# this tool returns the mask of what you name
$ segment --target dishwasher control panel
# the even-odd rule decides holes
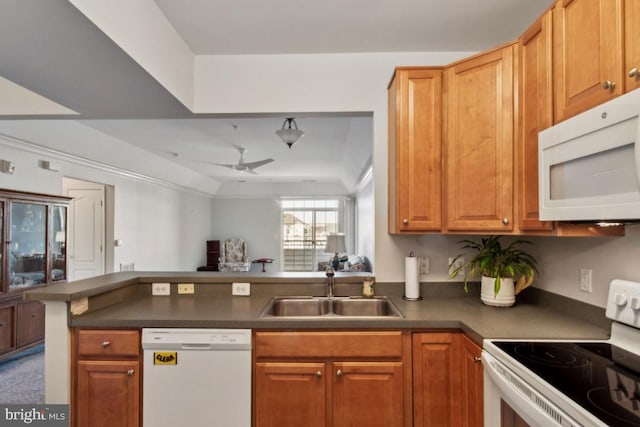
[[[175,349],[188,350],[204,350],[211,349],[230,350],[251,349],[251,329],[197,329],[193,328],[189,329],[185,328],[144,328],[142,331],[142,349],[156,349],[171,350]]]

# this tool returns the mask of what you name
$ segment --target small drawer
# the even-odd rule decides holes
[[[98,356],[102,357],[109,356],[139,356],[141,347],[139,330],[86,330],[82,329],[78,331],[78,354],[80,357],[85,356]]]

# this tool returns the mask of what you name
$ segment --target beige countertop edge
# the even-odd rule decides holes
[[[217,284],[229,284],[240,281],[250,281],[256,283],[279,284],[323,284],[326,280],[324,273],[259,273],[251,272],[241,273],[199,272],[118,272],[76,281],[55,284],[26,291],[24,296],[25,300],[56,301],[71,301],[76,299],[98,295],[134,284],[149,284],[155,282]],[[364,278],[370,275],[374,277],[371,273],[336,273],[335,279],[342,283],[361,283]]]

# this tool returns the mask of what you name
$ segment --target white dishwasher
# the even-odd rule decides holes
[[[251,329],[226,329],[144,328],[142,332],[142,346],[144,354],[143,377],[143,427],[185,426],[251,427]]]

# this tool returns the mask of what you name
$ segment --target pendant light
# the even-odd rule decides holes
[[[294,118],[286,118],[283,123],[282,128],[275,132],[290,149],[298,140],[298,139],[304,135],[304,132],[298,129],[297,124]]]

